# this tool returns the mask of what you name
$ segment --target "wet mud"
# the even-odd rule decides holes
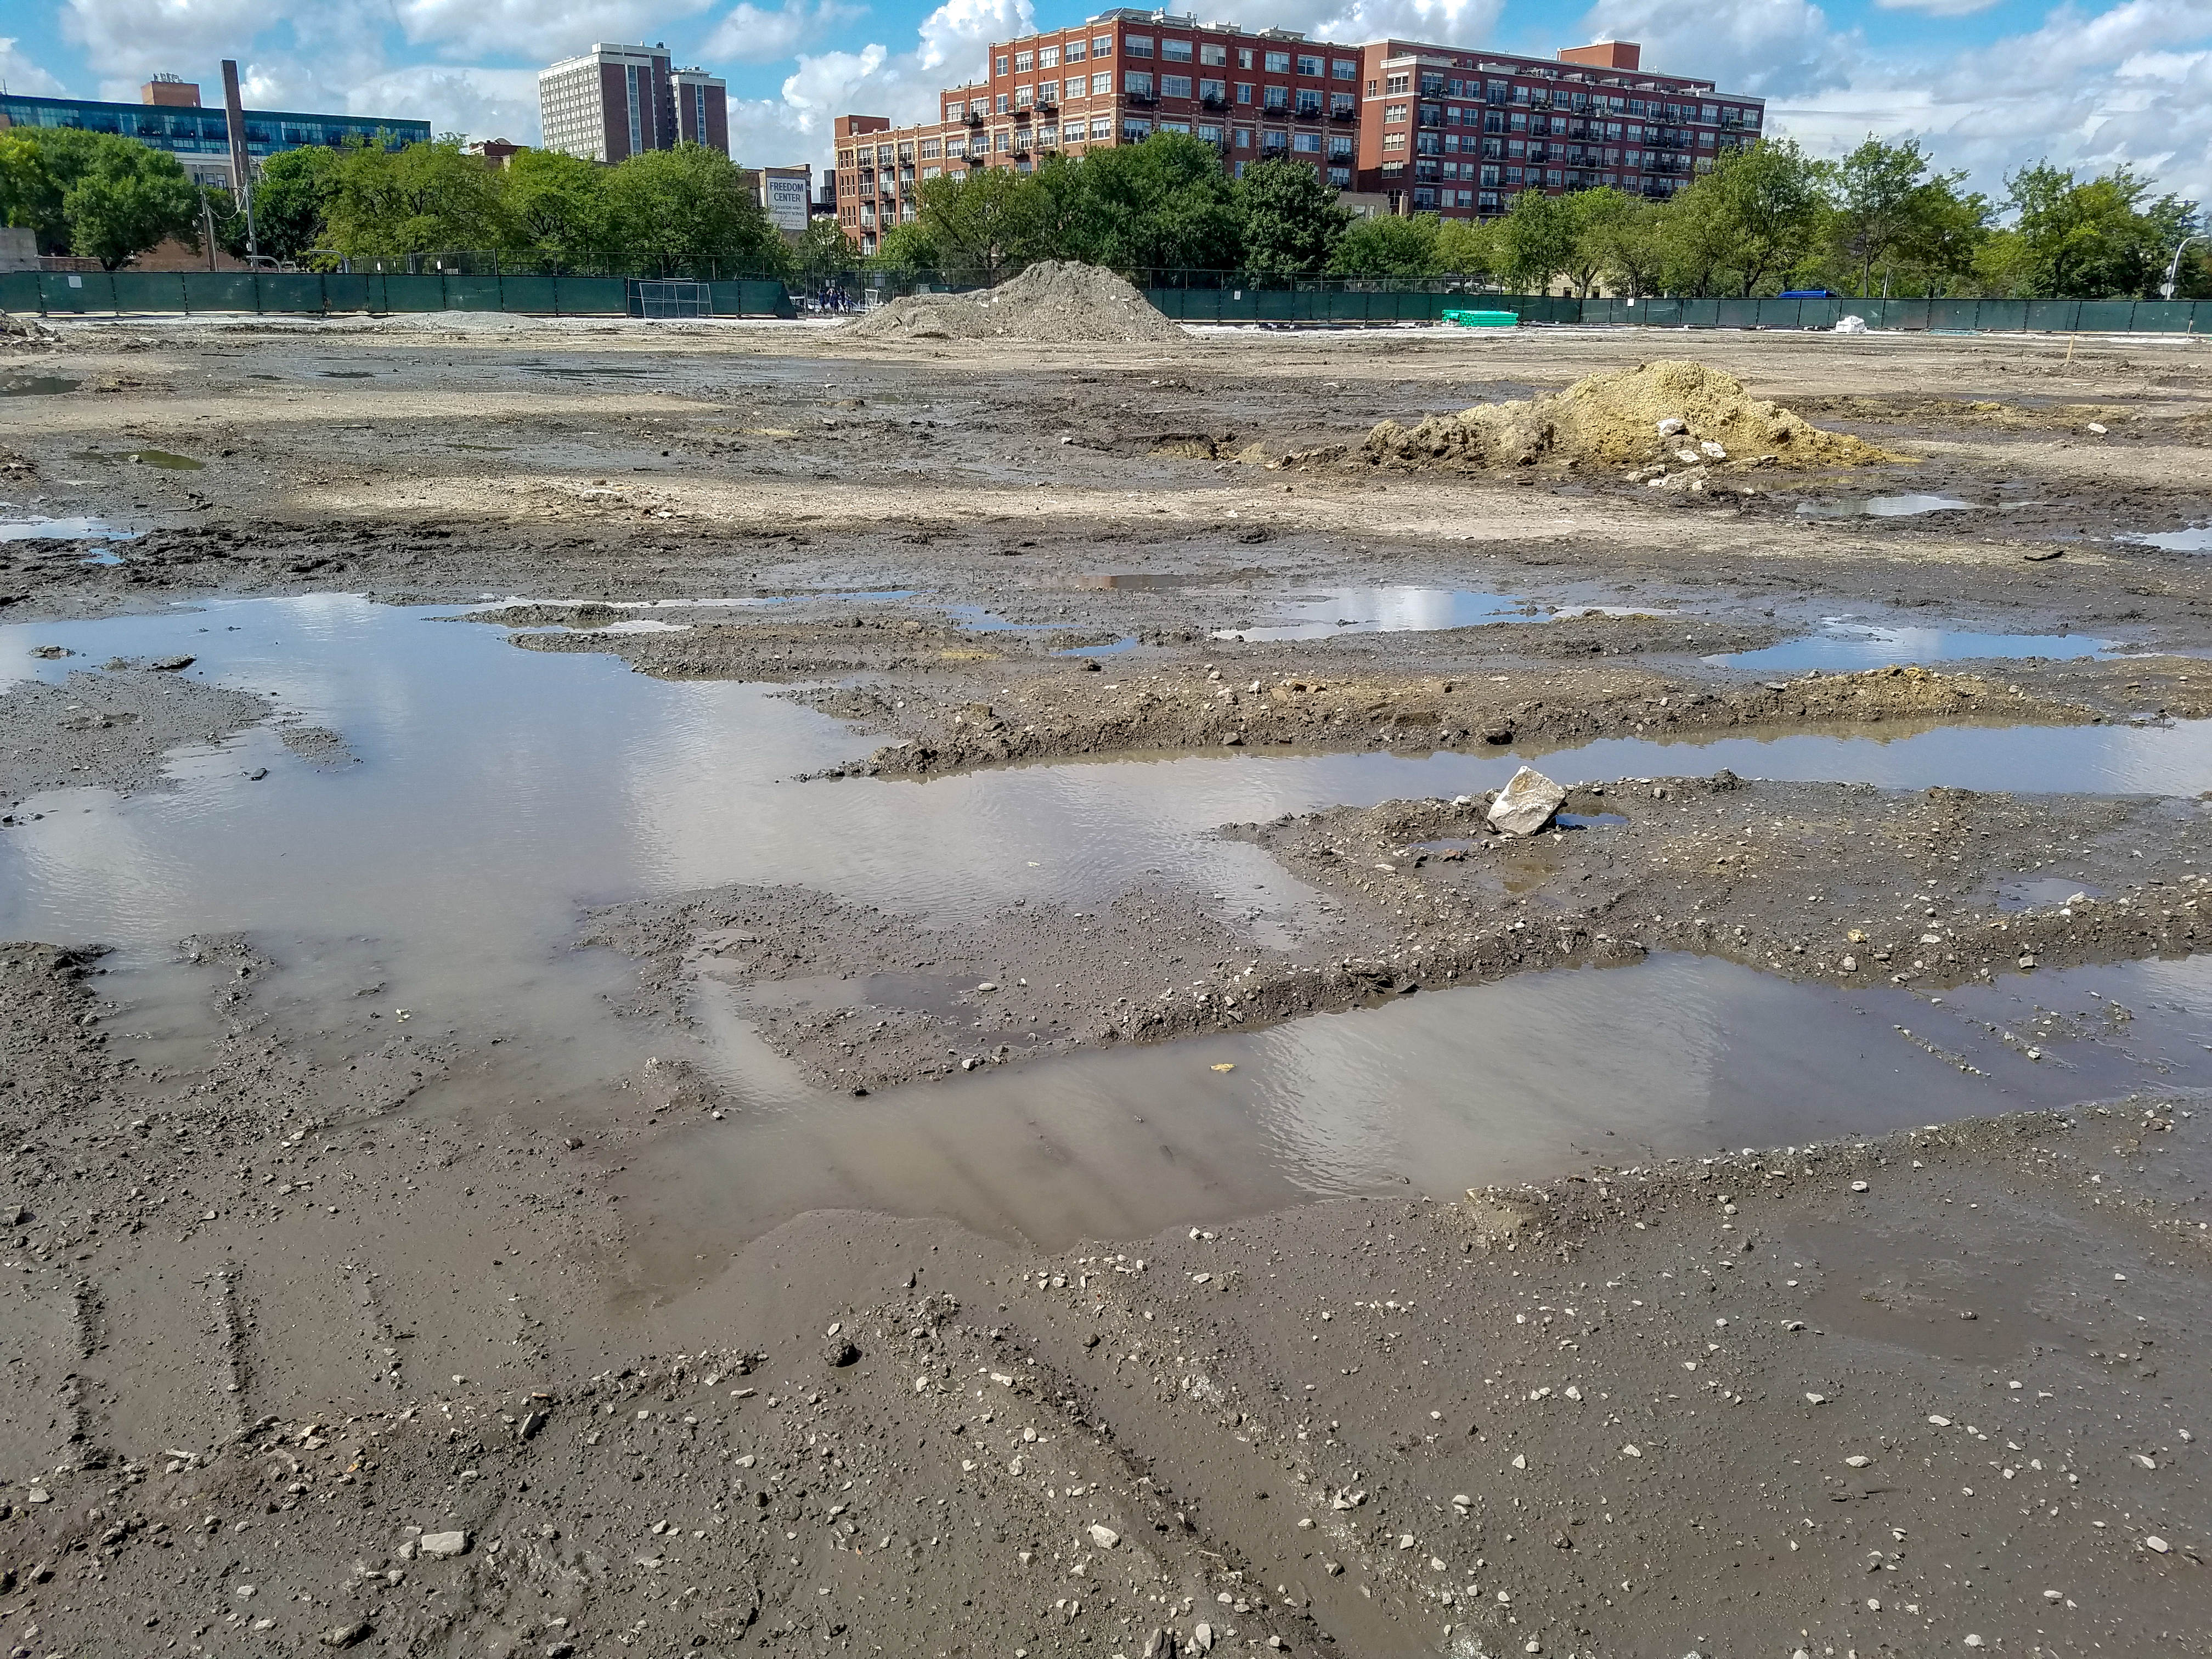
[[[1661,1653],[2208,1650],[2203,1480],[2208,902],[2205,488],[2212,356],[2191,342],[1701,336],[1747,392],[1894,459],[1656,489],[1622,468],[1403,475],[1343,462],[1374,427],[1543,395],[1656,355],[1634,335],[1207,334],[1047,361],[988,340],[860,341],[806,328],[439,320],[222,325],[70,324],[9,347],[40,394],[0,403],[0,1608],[27,1654],[247,1649],[390,1652]],[[1486,805],[1524,762],[1573,785],[1556,830],[1493,835]]]

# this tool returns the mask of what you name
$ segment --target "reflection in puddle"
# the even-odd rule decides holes
[[[1288,623],[1214,630],[1212,638],[1250,641],[1316,639],[1342,633],[1442,630],[1502,622],[1607,615],[1619,617],[1667,614],[1656,609],[1590,605],[1557,608],[1510,594],[1415,586],[1328,589],[1304,597],[1267,600],[1269,612],[1295,618]]]
[[[2146,533],[2123,537],[2121,540],[2172,551],[2192,552],[2212,551],[2212,524],[2189,526],[2174,532]]]
[[[74,540],[97,538],[118,540],[136,538],[137,532],[116,527],[101,520],[84,517],[36,518],[25,520],[0,521],[0,541],[37,539]]]
[[[2076,900],[2101,897],[2105,890],[2094,885],[2057,877],[2027,877],[1999,884],[1996,890],[1995,902],[2000,910],[2011,911],[2063,906]]]
[[[201,470],[206,464],[197,459],[159,449],[148,448],[128,452],[128,459],[136,463],[169,471]]]
[[[81,382],[56,376],[11,374],[0,374],[0,397],[58,395],[74,392],[79,388]]]
[[[1880,627],[1829,618],[1820,633],[1756,650],[1711,657],[1705,660],[1719,665],[1793,673],[1814,670],[1847,672],[1893,665],[1919,665],[1962,659],[2043,658],[2067,659],[2112,657],[2129,648],[2118,642],[2082,635],[2045,635],[2002,634],[1940,628]]]
[[[854,1100],[775,1103],[655,1152],[629,1176],[635,1201],[689,1253],[718,1232],[732,1243],[808,1209],[850,1206],[946,1218],[1055,1249],[1085,1238],[1125,1238],[1328,1195],[1411,1188],[1449,1200],[1469,1185],[1543,1176],[1590,1157],[1612,1164],[1882,1132],[1929,1121],[2118,1097],[2140,1086],[2201,1087],[2212,1027],[2212,958],[2081,969],[1948,992],[1939,1004],[1903,990],[1799,985],[1713,958],[1665,954],[1635,968],[1563,969],[1230,1036],[1072,1058]]]
[[[1818,518],[1913,516],[1935,512],[1974,509],[1977,504],[1957,498],[1931,494],[1905,494],[1869,498],[1846,499],[1826,501],[1801,501],[1796,507],[1797,516]]]
[[[733,883],[791,884],[949,927],[999,915],[1018,898],[1098,908],[1136,886],[1167,883],[1261,945],[1304,939],[1312,892],[1259,848],[1217,829],[1331,805],[1476,793],[1504,784],[1527,754],[1220,754],[1007,768],[930,780],[786,781],[860,756],[877,742],[760,685],[638,676],[613,656],[516,652],[499,628],[426,626],[465,607],[406,610],[319,595],[209,603],[187,611],[0,627],[0,684],[67,673],[43,647],[100,659],[192,654],[196,676],[275,695],[272,713],[341,732],[361,765],[308,767],[265,728],[172,753],[170,792],[64,792],[70,805],[0,835],[0,937],[112,942],[119,963],[167,960],[187,933],[237,930],[336,998],[362,984],[458,1031],[497,1030],[560,1060],[575,1085],[629,1073],[678,1036],[608,1012],[635,964],[572,945],[587,908]],[[868,1203],[1047,1238],[1132,1231],[1409,1176],[1445,1190],[1583,1150],[1620,1154],[1796,1138],[2046,1101],[2063,1061],[2069,1096],[2135,1076],[2111,1051],[2079,1042],[2031,1063],[1965,1018],[2025,1029],[2033,1013],[2003,999],[2055,996],[2063,975],[1948,996],[1939,1046],[1972,1056],[1978,1079],[1893,1035],[1934,1019],[1909,994],[1807,988],[1680,957],[1623,971],[1559,974],[1227,1037],[1009,1068],[863,1101],[825,1097],[775,1065],[738,1010],[760,988],[701,996],[702,1059],[753,1107],[663,1165],[658,1152],[633,1164],[670,1214],[739,1230],[821,1203]],[[1968,727],[1688,741],[1605,740],[1542,758],[1562,781],[1698,773],[1893,786],[2194,793],[2212,787],[2212,721],[2149,727]],[[798,987],[781,994],[868,999],[886,1010],[933,988],[912,981]],[[2212,1007],[2203,968],[2154,963],[2081,982],[2124,996],[2126,975],[2174,975],[2191,1007]],[[1496,856],[1499,880],[1522,881],[1542,849]],[[2138,1012],[2130,1050],[2152,1054],[2151,1025]]]

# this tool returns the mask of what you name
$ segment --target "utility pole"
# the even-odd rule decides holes
[[[234,60],[222,60],[228,135],[235,188],[246,217],[246,243],[250,263],[258,253],[258,241],[253,215],[252,167],[241,100],[237,65]]]

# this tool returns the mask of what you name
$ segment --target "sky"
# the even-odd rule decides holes
[[[240,61],[249,106],[428,118],[435,130],[537,142],[536,70],[595,41],[666,42],[679,64],[699,64],[729,81],[732,155],[746,164],[828,163],[833,116],[854,111],[915,120],[934,112],[937,90],[980,71],[988,42],[1081,20],[1091,9],[1045,0],[11,0],[0,12],[0,75],[9,91],[135,100],[139,82],[161,70],[201,82],[207,102],[220,98],[220,58]],[[1647,69],[1700,76],[1769,100],[1771,130],[1831,155],[1872,134],[1919,137],[1945,169],[1966,169],[1973,185],[2000,196],[2005,173],[2044,157],[2087,173],[2126,161],[2182,195],[2212,202],[2212,0],[2117,0],[2049,6],[2030,0],[1601,0],[1581,14],[1529,0],[1239,0],[1250,9],[1201,13],[1347,44],[1384,35],[1547,56],[1561,46],[1607,39],[1640,40]]]

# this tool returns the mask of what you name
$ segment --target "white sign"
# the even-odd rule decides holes
[[[780,229],[802,233],[807,228],[809,215],[809,188],[806,178],[769,175],[764,180],[766,213],[773,224]]]

